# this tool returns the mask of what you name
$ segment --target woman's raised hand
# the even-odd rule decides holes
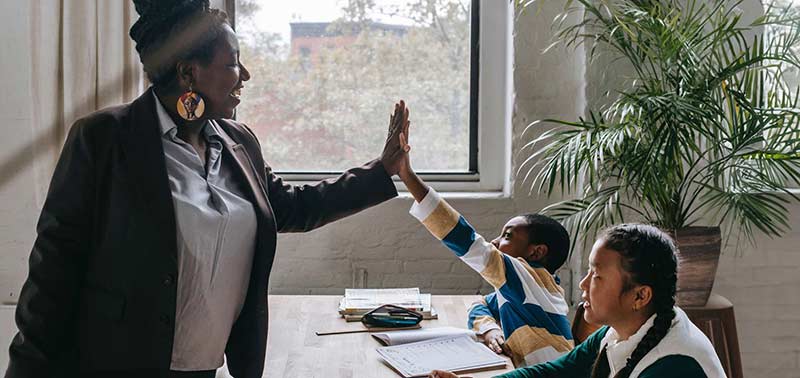
[[[406,166],[410,167],[408,152],[411,148],[408,144],[408,129],[410,124],[409,117],[409,110],[405,105],[404,101],[401,100],[399,104],[395,104],[395,108],[394,112],[390,117],[388,135],[380,159],[389,176],[400,173],[401,169],[405,169]]]

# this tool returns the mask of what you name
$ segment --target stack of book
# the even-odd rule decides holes
[[[424,319],[437,319],[438,315],[431,305],[431,295],[420,293],[419,288],[399,288],[395,289],[345,289],[345,295],[340,302],[339,308],[339,312],[348,322],[355,321],[360,321],[362,316],[366,313],[384,304],[391,304],[414,310],[421,313]]]

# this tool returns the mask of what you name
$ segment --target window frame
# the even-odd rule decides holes
[[[513,54],[513,1],[473,0],[471,4],[471,37],[470,104],[469,170],[465,172],[417,172],[431,187],[442,192],[474,192],[510,195],[511,131],[511,120],[513,96],[512,92],[513,84],[512,70]],[[282,171],[278,169],[275,173],[291,184],[305,184],[339,176],[343,172],[302,172]],[[236,0],[216,0],[222,2],[234,29],[236,24]],[[399,191],[407,191],[401,180],[394,176],[395,185]]]
[[[783,187],[786,191],[795,195],[800,195],[800,184],[796,183],[789,181],[791,182],[783,182]],[[771,25],[762,25],[756,28],[765,38],[772,38],[769,29]],[[762,3],[759,3],[757,8],[759,12],[757,16],[762,16],[766,15],[768,3]],[[800,5],[792,4],[791,3],[790,7],[800,9]],[[783,193],[783,191],[774,191],[779,193]]]

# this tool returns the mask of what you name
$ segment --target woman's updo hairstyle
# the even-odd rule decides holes
[[[157,86],[168,86],[177,78],[176,63],[180,60],[197,60],[203,64],[209,64],[213,57],[214,43],[224,30],[224,26],[228,25],[227,14],[219,10],[210,8],[209,0],[133,0],[137,12],[140,16],[128,33],[136,44],[136,48],[149,80]]]
[[[628,378],[639,361],[665,337],[675,316],[674,310],[677,281],[677,268],[676,247],[669,235],[653,226],[638,224],[624,224],[610,227],[598,238],[603,241],[603,246],[620,254],[622,268],[628,275],[628,279],[623,286],[623,292],[630,290],[637,284],[651,286],[653,293],[652,301],[656,316],[653,324],[631,354],[624,368],[617,373],[615,378]],[[605,348],[599,354],[591,376],[595,378],[607,378],[610,372]]]

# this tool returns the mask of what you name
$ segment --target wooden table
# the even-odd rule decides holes
[[[269,297],[270,318],[266,364],[264,377],[274,378],[278,377],[375,378],[395,378],[402,377],[381,360],[375,349],[383,345],[367,333],[343,334],[339,335],[317,336],[315,331],[326,331],[364,328],[359,322],[346,323],[336,312],[341,296],[319,296],[273,295]],[[460,296],[436,296],[432,296],[432,304],[438,313],[439,320],[426,320],[422,322],[422,327],[434,327],[451,326],[465,328],[467,323],[467,310],[471,303],[479,299],[478,295]],[[486,378],[512,370],[513,366],[509,358],[507,368],[466,374],[476,378]]]

